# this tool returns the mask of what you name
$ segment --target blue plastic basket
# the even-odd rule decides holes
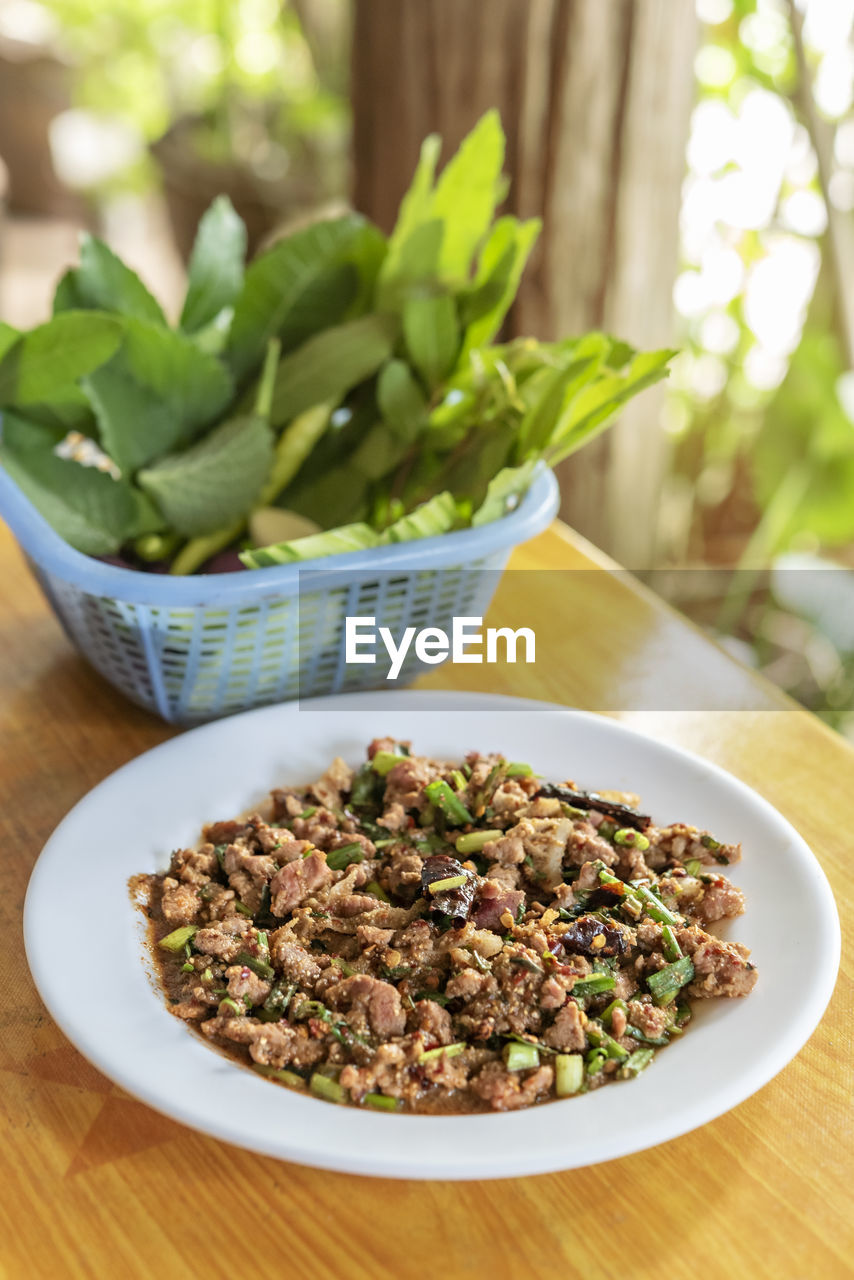
[[[377,687],[379,666],[344,664],[344,617],[371,615],[398,634],[406,625],[450,627],[453,616],[484,616],[512,548],[543,530],[556,514],[559,490],[552,472],[542,467],[516,510],[491,524],[417,541],[306,562],[235,573],[173,577],[145,573],[103,563],[74,550],[57,535],[0,466],[0,513],[12,530],[48,600],[70,639],[96,670],[133,701],[174,723],[195,723],[278,701]],[[395,687],[410,683],[424,667],[411,650]]]

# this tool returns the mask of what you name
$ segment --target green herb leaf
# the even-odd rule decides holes
[[[213,202],[200,221],[189,265],[188,288],[180,320],[181,329],[193,334],[211,323],[222,310],[233,305],[243,285],[243,266],[246,250],[246,228],[227,197],[221,194]]]
[[[430,209],[431,216],[445,221],[445,231],[440,261],[440,273],[443,278],[458,279],[467,276],[473,254],[488,232],[497,202],[502,193],[501,173],[504,159],[505,141],[498,111],[490,110],[482,117],[463,141],[454,157],[448,162],[438,180]]]
[[[403,326],[407,349],[413,363],[423,378],[430,391],[446,378],[456,363],[460,342],[460,333],[454,300],[448,293],[410,298],[403,307]]]
[[[3,414],[3,436],[0,445],[0,459],[10,476],[58,534],[74,548],[89,555],[106,555],[117,551],[126,539],[142,531],[142,496],[124,481],[114,479],[107,473],[58,456],[53,452],[57,438],[50,429],[27,421],[8,411]]]
[[[379,544],[398,543],[440,535],[452,529],[457,519],[457,505],[452,495],[446,491],[435,496],[389,526],[380,537]]]
[[[149,323],[132,319],[127,322],[124,343],[110,361],[90,375],[84,385],[95,413],[103,446],[123,472],[131,472],[160,456],[189,443],[202,428],[216,420],[229,403],[233,393],[232,379],[218,359],[199,350],[188,336]]]
[[[350,305],[362,298],[377,272],[386,245],[379,232],[358,215],[353,214],[337,219],[316,223],[279,242],[252,262],[245,273],[244,287],[236,301],[229,342],[230,363],[239,380],[260,362],[270,337],[281,336],[284,347],[290,347],[340,318]],[[326,393],[317,398],[328,399]]]
[[[540,219],[532,219],[522,223],[512,217],[507,216],[496,221],[481,253],[474,285],[461,298],[461,320],[465,328],[463,355],[473,349],[487,344],[494,338],[515,298],[524,269],[541,227]]]
[[[167,457],[139,474],[139,482],[157,503],[169,524],[181,533],[190,536],[212,532],[247,514],[259,495],[269,475],[273,457],[273,437],[268,424],[254,414],[231,419],[218,426],[199,442],[183,452]]]
[[[59,282],[54,299],[54,314],[71,309],[102,310],[149,321],[163,326],[167,323],[161,307],[136,274],[102,241],[86,232],[82,236],[79,266],[68,271]]]
[[[48,401],[55,396],[64,396],[76,381],[110,358],[122,339],[121,323],[111,316],[74,311],[61,314],[20,336],[13,342],[4,334],[5,352],[0,359],[0,405],[14,404],[23,406]]]
[[[489,483],[485,499],[472,518],[472,525],[476,527],[489,523],[504,516],[518,504],[518,500],[528,488],[538,461],[533,457],[519,467],[503,468]]]
[[[338,402],[349,389],[372,375],[390,356],[397,334],[397,322],[392,316],[371,314],[327,329],[309,339],[279,363],[274,389],[270,419],[274,427],[291,420],[308,409],[325,402]]]
[[[428,408],[426,399],[418,382],[407,363],[399,359],[391,359],[381,369],[377,382],[377,402],[383,418],[393,432],[406,442],[411,442],[426,423]]]

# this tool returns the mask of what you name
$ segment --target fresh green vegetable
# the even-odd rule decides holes
[[[473,817],[454,792],[447,782],[441,779],[436,779],[423,788],[427,799],[441,811],[451,825],[458,826],[473,823]]]
[[[88,555],[122,554],[143,565],[167,563],[172,574],[194,573],[227,547],[238,548],[244,567],[256,569],[434,536],[501,518],[521,500],[541,460],[551,466],[593,438],[632,396],[665,376],[672,351],[640,353],[601,332],[546,344],[523,338],[497,345],[493,341],[513,300],[540,224],[495,214],[505,190],[503,132],[496,112],[487,112],[438,176],[439,138],[426,138],[417,169],[390,238],[357,214],[318,222],[279,241],[244,268],[246,231],[226,198],[218,196],[200,222],[179,324],[174,328],[138,277],[101,240],[83,237],[79,262],[58,283],[52,320],[25,333],[0,327],[0,407],[5,418],[0,461],[61,537]],[[322,525],[322,531],[264,546],[246,545],[251,516],[274,505]],[[55,451],[72,429],[95,448],[101,469]],[[505,776],[530,777],[529,767],[515,763]]]
[[[657,896],[646,885],[633,885],[634,892],[641,900],[645,911],[654,921],[672,926],[682,924],[680,917],[665,906]]]
[[[620,1066],[618,1073],[621,1078],[629,1078],[637,1075],[649,1065],[653,1058],[655,1052],[653,1048],[641,1048],[634,1051],[628,1059]]]
[[[533,769],[529,764],[520,762],[512,762],[507,765],[505,777],[510,778],[529,777],[533,776]]]
[[[240,951],[236,957],[235,963],[245,966],[251,970],[257,975],[267,980],[271,979],[275,976],[275,972],[272,966],[260,957],[256,957],[245,951]]]
[[[427,1062],[444,1055],[448,1057],[452,1057],[457,1056],[463,1052],[466,1047],[465,1042],[460,1042],[449,1045],[437,1047],[426,1051],[419,1055],[417,1062],[422,1063]],[[426,998],[436,998],[431,995],[427,995]]]
[[[486,844],[497,840],[503,837],[504,831],[496,829],[497,830],[480,830],[461,835],[457,839],[455,843],[456,850],[461,854],[479,853]]]
[[[312,1093],[328,1101],[342,1103],[347,1100],[347,1090],[336,1081],[316,1071],[310,1078],[309,1086]]]
[[[388,1111],[396,1111],[400,1109],[402,1105],[402,1100],[379,1093],[367,1093],[364,1097],[364,1104],[374,1109]]]
[[[581,1054],[559,1054],[554,1058],[555,1076],[555,1089],[557,1097],[565,1097],[570,1096],[578,1092],[582,1086],[584,1079],[584,1061]]]
[[[516,1071],[539,1067],[539,1052],[535,1045],[516,1042],[509,1042],[504,1047],[502,1054],[503,1060],[508,1071]]]
[[[184,925],[176,929],[158,941],[160,947],[173,952],[177,953],[184,949],[185,945],[192,940],[197,931],[197,926],[191,925]]]
[[[371,762],[370,767],[378,774],[383,777],[393,768],[402,761],[405,757],[395,752],[383,751],[378,751]]]
[[[637,830],[633,828],[623,828],[617,830],[613,836],[613,842],[619,846],[628,846],[633,847],[641,851],[645,851],[649,849],[649,841],[647,837]]]
[[[599,995],[611,990],[615,987],[615,978],[609,974],[602,973],[593,975],[577,980],[571,990],[572,996],[582,999],[591,996]]]
[[[387,893],[377,881],[371,880],[365,886],[365,892],[378,898],[379,900],[387,903],[391,901]]]
[[[466,883],[466,878],[465,874],[461,874],[434,881],[427,886],[430,893],[434,894],[446,891],[460,887]]]
[[[326,855],[327,865],[334,870],[343,870],[352,863],[363,862],[365,855],[364,850],[360,843],[356,842],[342,846],[330,851]]]
[[[291,1087],[304,1088],[306,1083],[301,1076],[294,1072],[284,1069],[277,1068],[263,1064],[253,1063],[252,1066],[255,1071],[268,1078],[277,1080]]]
[[[622,1061],[628,1056],[627,1051],[614,1040],[611,1036],[595,1023],[591,1022],[587,1027],[587,1037],[590,1044],[595,1048],[603,1050],[608,1058],[612,1058]]]
[[[665,957],[668,961],[673,962],[679,959],[683,954],[672,928],[669,924],[662,925],[662,950]]]
[[[672,1001],[680,989],[690,983],[694,977],[694,966],[690,957],[684,956],[656,972],[649,975],[647,979],[647,985],[657,1005],[664,1005]]]

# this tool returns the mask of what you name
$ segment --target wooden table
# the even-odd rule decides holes
[[[121,699],[71,651],[4,530],[0,532],[0,703],[2,709],[0,938],[2,971],[0,1254],[10,1278],[287,1276],[355,1280],[436,1276],[442,1280],[574,1277],[736,1277],[827,1280],[854,1274],[854,1124],[852,1120],[852,975],[849,949],[831,1007],[806,1049],[773,1082],[725,1117],[656,1149],[586,1170],[501,1182],[426,1184],[373,1180],[319,1172],[250,1155],[188,1131],[128,1097],[85,1061],[52,1024],[32,986],[23,954],[20,923],[27,878],[42,844],[70,807],[108,772],[175,732]],[[815,850],[837,893],[847,945],[854,915],[851,848],[854,755],[842,740],[729,658],[656,599],[628,581],[592,571],[608,563],[566,529],[556,526],[515,553],[513,568],[589,570],[560,580],[542,573],[506,577],[488,622],[537,621],[541,654],[536,669],[445,668],[423,683],[436,687],[481,687],[594,708],[664,705],[659,692],[680,688],[699,708],[701,690],[726,682],[729,711],[636,711],[621,714],[649,733],[698,751],[752,784],[791,820]]]

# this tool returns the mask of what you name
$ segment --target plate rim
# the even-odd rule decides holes
[[[809,1041],[825,1014],[836,985],[841,955],[841,930],[835,898],[820,861],[796,828],[759,792],[725,768],[691,750],[650,734],[613,716],[546,701],[509,695],[441,690],[383,691],[381,709],[393,712],[441,711],[524,711],[607,725],[621,735],[682,759],[739,791],[744,799],[787,828],[808,858],[816,888],[833,935],[827,942],[806,1015],[800,1005],[798,1015],[760,1060],[739,1073],[726,1089],[726,1100],[711,1110],[700,1099],[680,1109],[678,1122],[633,1130],[632,1138],[603,1140],[601,1154],[579,1161],[538,1159],[536,1150],[516,1154],[511,1168],[485,1171],[482,1165],[460,1167],[458,1156],[444,1165],[435,1162],[425,1173],[411,1166],[400,1172],[405,1159],[383,1158],[364,1152],[344,1158],[331,1151],[290,1147],[281,1137],[241,1139],[238,1123],[210,1115],[199,1117],[179,1099],[165,1099],[147,1080],[119,1065],[100,1044],[98,1034],[91,1038],[54,999],[46,961],[36,935],[41,880],[50,873],[54,848],[61,848],[64,830],[81,808],[97,803],[98,793],[153,755],[186,750],[185,742],[219,734],[258,719],[289,715],[302,710],[334,712],[357,711],[360,705],[375,712],[380,695],[370,691],[310,700],[307,708],[297,700],[254,709],[178,733],[119,766],[83,795],[56,826],[33,865],[24,902],[23,929],[26,958],[39,996],[62,1033],[96,1069],[147,1106],[199,1133],[272,1158],[354,1175],[419,1180],[466,1180],[500,1179],[588,1167],[669,1142],[728,1113],[775,1078]],[[491,1114],[436,1117],[405,1115],[370,1117],[372,1122],[410,1126],[441,1122],[475,1126],[499,1119]],[[246,1085],[269,1089],[269,1084],[237,1064]],[[208,1056],[212,1050],[178,1024],[178,1029]],[[529,1112],[501,1113],[503,1120],[527,1116]],[[296,1093],[296,1101],[309,1101]]]

